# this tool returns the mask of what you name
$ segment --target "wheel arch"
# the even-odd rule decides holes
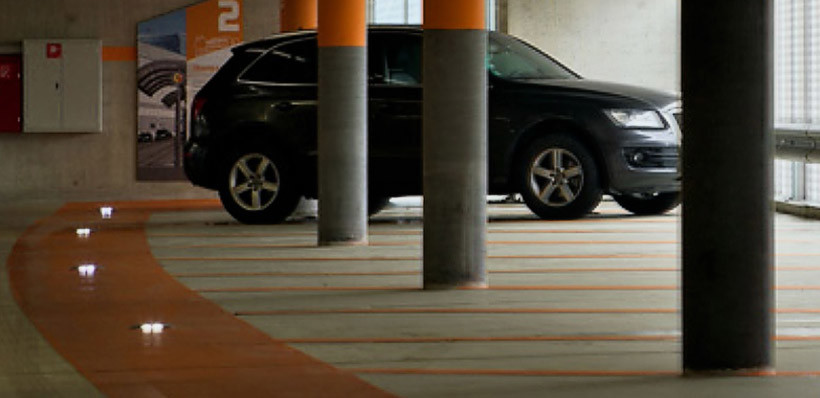
[[[516,142],[512,152],[507,173],[509,181],[514,184],[518,163],[527,149],[533,142],[542,137],[552,134],[557,134],[562,132],[566,132],[577,138],[590,152],[594,159],[600,180],[601,188],[607,192],[609,185],[609,175],[605,163],[603,152],[590,132],[572,119],[551,118],[542,120],[529,126],[520,136]],[[522,187],[512,186],[512,190],[519,191]]]
[[[212,165],[214,169],[213,175],[219,175],[219,169],[229,156],[246,146],[267,148],[276,151],[278,155],[287,159],[293,165],[294,171],[298,176],[297,180],[301,182],[303,192],[311,189],[310,179],[311,175],[308,162],[305,156],[306,150],[302,144],[292,137],[267,124],[260,122],[247,122],[236,124],[229,129],[230,133],[221,135],[214,141],[214,146],[220,148],[220,155],[216,156]]]

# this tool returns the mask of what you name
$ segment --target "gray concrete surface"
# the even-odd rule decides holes
[[[486,201],[484,196],[488,190],[488,105],[486,60],[487,54],[487,33],[483,30],[449,29],[428,29],[423,32],[423,131],[422,138],[424,205],[423,279],[424,289],[445,289],[464,286],[484,286],[487,282],[485,261],[487,250],[486,243]],[[435,12],[436,8],[430,7],[428,12]]]
[[[533,396],[586,397],[696,396],[701,397],[814,397],[820,384],[820,314],[814,312],[820,299],[820,222],[777,215],[777,307],[784,312],[777,314],[776,377],[732,377],[686,378],[678,375],[681,369],[679,266],[679,216],[632,217],[606,201],[591,218],[567,222],[541,222],[519,205],[490,205],[488,231],[489,290],[422,291],[421,275],[421,208],[395,206],[370,219],[370,247],[315,247],[315,222],[309,219],[278,226],[240,226],[221,211],[155,214],[147,232],[156,259],[182,282],[263,331],[319,359],[355,373],[382,388],[405,397],[529,397]]]
[[[8,274],[5,267],[6,261],[18,237],[34,222],[53,213],[60,206],[59,202],[32,201],[24,204],[0,204],[0,256],[3,266],[0,276],[0,397],[14,398],[19,397],[94,397],[100,395],[98,391],[51,347],[22,312],[14,299],[9,285]]]

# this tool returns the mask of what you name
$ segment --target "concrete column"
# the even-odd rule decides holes
[[[302,30],[317,29],[317,0],[280,0],[280,32],[288,32]]]
[[[367,65],[365,0],[320,0],[318,11],[319,80],[318,85],[318,168],[319,208],[318,235],[319,245],[348,245],[367,244]]]
[[[687,373],[744,370],[765,370],[772,366],[773,302],[773,201],[772,32],[772,0],[686,0],[682,6],[682,68],[685,128],[683,151],[683,368]]]
[[[426,1],[424,5],[423,92],[423,181],[424,188],[423,277],[424,289],[443,289],[464,286],[486,286],[487,280],[485,266],[486,244],[487,146],[487,91],[485,11],[485,0],[450,0],[446,1]]]

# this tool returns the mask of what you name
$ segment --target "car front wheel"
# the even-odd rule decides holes
[[[225,208],[234,218],[243,223],[250,224],[270,224],[282,222],[292,214],[298,204],[301,195],[296,186],[295,179],[288,163],[284,157],[273,151],[259,150],[258,146],[254,149],[238,150],[228,157],[223,169],[222,181],[219,191],[220,200]]]
[[[652,193],[636,194],[612,195],[616,202],[624,209],[638,215],[656,215],[665,213],[673,209],[681,203],[681,196],[680,192],[667,192],[665,193]]]
[[[602,192],[597,168],[593,157],[583,144],[568,134],[553,134],[541,138],[533,142],[520,160],[518,171],[520,180],[522,197],[529,208],[542,219],[571,219],[583,217],[595,208],[601,201]]]

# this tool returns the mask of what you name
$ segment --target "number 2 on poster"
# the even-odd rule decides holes
[[[218,3],[220,10],[226,10],[220,12],[218,19],[218,30],[221,32],[240,32],[240,25],[238,20],[240,15],[240,8],[238,0],[220,0]]]

